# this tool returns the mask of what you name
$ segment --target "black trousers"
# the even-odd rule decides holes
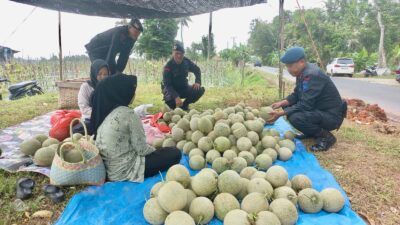
[[[168,170],[170,167],[174,165],[179,163],[182,157],[181,152],[179,149],[172,147],[165,147],[167,148],[162,148],[153,152],[145,157],[145,168],[144,177],[150,177],[155,175],[159,173],[160,172]]]
[[[185,89],[177,91],[178,93],[180,98],[184,98],[185,99],[182,106],[183,109],[187,109],[189,105],[189,104],[197,102],[204,94],[205,92],[205,88],[203,87],[197,90],[192,87],[193,86],[189,86]],[[175,99],[164,102],[172,109],[174,109],[176,108],[176,104]]]
[[[317,110],[312,111],[304,111],[296,112],[287,117],[292,126],[304,134],[308,136],[315,136],[323,130],[331,131],[339,128],[343,121],[344,117],[336,116],[329,113]]]
[[[97,59],[101,59],[106,61],[107,56],[105,55],[100,54],[96,54],[89,52],[88,51],[88,55],[90,59],[91,63],[93,63],[93,61]],[[108,66],[110,71],[109,72],[110,75],[112,75],[116,73],[116,66],[114,61],[114,63],[111,61],[109,60],[113,60],[111,59],[108,60],[110,61],[107,61]]]
[[[74,126],[73,127],[73,133],[79,133],[83,135],[85,135],[84,128],[82,124],[80,123],[79,123]],[[90,121],[89,119],[85,119],[84,123],[85,123],[87,129],[88,135],[91,135],[90,129],[91,129]]]

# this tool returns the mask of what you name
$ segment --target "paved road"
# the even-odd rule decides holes
[[[361,99],[368,103],[373,104],[377,104],[384,109],[390,118],[397,121],[400,121],[400,84],[397,86],[392,86],[383,84],[373,83],[361,80],[349,78],[339,77],[331,77],[337,87],[342,97],[347,98],[356,98]],[[262,70],[273,74],[277,74],[279,69],[271,67],[261,67]],[[295,79],[286,71],[284,71],[284,78],[294,81]]]

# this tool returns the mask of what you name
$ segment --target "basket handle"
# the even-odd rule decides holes
[[[70,146],[74,146],[80,153],[82,157],[82,161],[78,163],[82,163],[85,164],[86,162],[86,158],[83,153],[83,152],[80,147],[73,143],[69,142],[65,142],[61,143],[58,147],[57,152],[58,152],[60,157],[62,161],[66,161],[64,159],[63,149],[64,147],[69,145]]]
[[[77,121],[82,124],[82,125],[84,129],[84,136],[88,142],[90,140],[90,136],[89,138],[86,125],[80,118],[76,118],[72,120],[70,124],[70,136],[73,143],[75,143],[75,140],[71,137],[73,137],[73,126],[75,121]]]

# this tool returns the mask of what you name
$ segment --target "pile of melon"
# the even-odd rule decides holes
[[[43,134],[39,134],[33,138],[25,141],[20,144],[20,151],[24,154],[32,157],[35,164],[39,166],[50,167],[52,163],[58,147],[60,143],[57,139],[49,137]],[[72,149],[68,149],[68,151],[65,151],[63,157],[66,162],[74,163],[82,161],[82,157],[81,153],[76,150]],[[78,133],[75,133],[72,138],[67,138],[62,142],[69,142],[73,139],[78,142],[82,137],[82,135]]]
[[[199,170],[206,167],[208,162],[218,174],[226,170],[231,169],[239,173],[244,167],[254,165],[258,170],[266,171],[276,159],[286,161],[290,159],[296,147],[294,141],[295,134],[291,131],[285,132],[284,136],[280,138],[280,133],[275,129],[264,129],[265,121],[269,119],[269,113],[274,110],[270,107],[264,107],[257,109],[241,104],[235,106],[223,109],[207,110],[201,113],[194,109],[187,113],[180,108],[164,113],[163,118],[159,123],[164,123],[171,128],[171,133],[164,138],[154,140],[153,145],[156,148],[167,147],[176,147],[183,150],[185,154],[189,155],[189,163],[191,168],[195,170]]]
[[[320,192],[313,189],[311,180],[305,175],[296,175],[289,181],[287,172],[282,166],[273,166],[265,171],[259,171],[253,167],[245,167],[240,174],[233,170],[226,170],[218,175],[213,169],[205,168],[191,178],[188,170],[182,165],[175,165],[167,171],[166,179],[155,184],[150,191],[150,198],[146,202],[143,209],[144,218],[149,223],[155,225],[184,225],[207,224],[215,217],[224,222],[224,225],[292,225],[296,223],[298,219],[297,204],[304,213],[316,213],[322,210],[335,213],[340,211],[344,205],[344,198],[338,190],[332,188],[328,188]]]

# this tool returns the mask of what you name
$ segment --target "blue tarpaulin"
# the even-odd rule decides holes
[[[144,183],[120,182],[111,182],[99,187],[89,187],[84,191],[73,196],[63,213],[56,223],[57,225],[72,224],[90,224],[103,225],[119,224],[146,225],[148,224],[144,219],[142,211],[143,207],[153,185],[161,180],[160,175],[145,179]],[[318,160],[311,154],[307,152],[304,146],[300,141],[296,140],[296,145],[297,149],[290,160],[285,162],[277,161],[273,164],[283,166],[288,172],[290,178],[298,174],[305,174],[312,180],[313,186],[316,190],[321,191],[325,188],[331,187],[340,190],[345,197],[345,207],[338,213],[329,213],[322,211],[316,214],[307,214],[299,210],[299,218],[296,224],[299,225],[365,225],[365,222],[352,210],[347,196],[343,190],[332,175],[320,166]],[[282,119],[279,119],[273,127],[282,132],[291,129],[290,125]],[[223,223],[217,219],[214,219],[208,224],[213,225],[222,225]],[[180,162],[188,168],[188,157],[184,156]],[[189,169],[192,176],[198,172]]]

